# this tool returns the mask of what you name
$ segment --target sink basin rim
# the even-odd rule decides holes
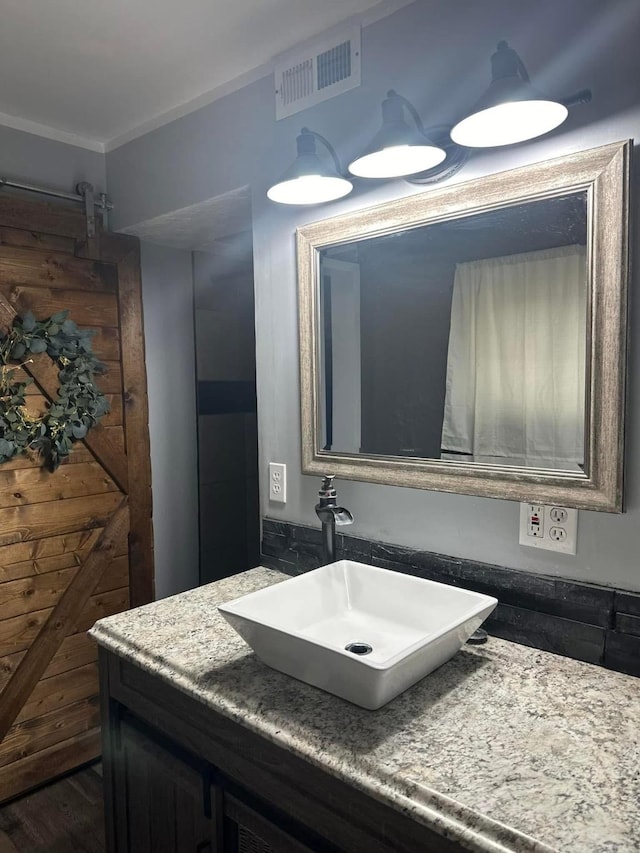
[[[392,570],[366,564],[359,564],[374,573],[382,575],[393,575],[423,584],[448,590],[454,589],[468,594],[476,599],[476,604],[457,618],[434,632],[426,633],[415,642],[382,661],[371,660],[368,656],[358,656],[339,646],[332,646],[292,628],[285,629],[268,618],[258,618],[243,611],[242,605],[259,597],[272,597],[273,592],[284,584],[291,584],[306,580],[308,584],[308,575],[345,563],[355,561],[336,561],[271,586],[218,605],[218,609],[223,615],[227,614],[238,617],[257,626],[265,627],[284,636],[294,637],[312,646],[338,654],[357,665],[380,671],[390,670],[429,644],[456,630],[462,625],[477,617],[481,612],[490,607],[489,613],[494,609],[498,602],[497,598],[460,587],[397,572]]]

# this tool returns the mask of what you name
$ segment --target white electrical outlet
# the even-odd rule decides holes
[[[549,538],[556,542],[562,542],[566,541],[567,537],[567,533],[566,528],[557,526],[552,526],[549,531]]]
[[[569,554],[576,554],[577,546],[577,510],[558,506],[549,506],[525,503],[520,503],[520,517],[519,544],[531,547],[546,549]]]
[[[560,525],[565,524],[568,518],[568,512],[566,508],[560,507],[550,507],[549,515],[551,520],[555,523]]]
[[[540,538],[544,537],[544,533],[545,527],[544,522],[545,520],[544,505],[534,505],[528,504],[526,512],[527,514],[527,535],[536,538]]]
[[[269,499],[271,502],[286,503],[286,464],[282,463],[269,463]]]

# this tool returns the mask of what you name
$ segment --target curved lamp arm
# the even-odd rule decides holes
[[[304,146],[305,142],[304,137],[308,136],[318,140],[324,145],[332,158],[337,174],[342,175],[343,173],[341,165],[335,150],[326,138],[320,134],[306,127],[303,127],[298,138],[299,142],[298,149],[300,154],[300,140]]]
[[[590,89],[583,89],[566,98],[560,99],[560,103],[561,103],[568,108],[581,104],[585,104],[591,102],[592,98],[592,93]]]

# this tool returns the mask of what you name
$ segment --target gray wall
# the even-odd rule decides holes
[[[149,406],[156,583],[156,598],[162,598],[198,585],[198,517],[196,415],[192,261],[191,252],[142,243],[141,253],[145,340]]]
[[[264,190],[293,160],[295,134],[303,124],[329,137],[345,161],[377,130],[381,97],[392,86],[414,101],[428,125],[452,120],[468,104],[473,102],[489,79],[488,58],[499,38],[507,38],[519,50],[539,87],[566,94],[590,85],[594,96],[592,104],[575,109],[562,130],[532,143],[475,155],[453,183],[640,134],[640,53],[635,49],[640,13],[637,0],[563,0],[540,0],[532,5],[503,0],[420,0],[363,30],[363,86],[276,124],[273,114],[273,80],[268,77],[107,155],[108,184],[118,206],[117,220],[123,227],[252,182],[253,202],[261,493],[263,515],[316,525],[314,509],[318,480],[300,475],[299,403],[294,233],[298,225],[419,191],[400,180],[372,186],[359,182],[354,193],[343,201],[317,208],[293,210],[269,204]],[[576,558],[518,546],[518,505],[508,502],[349,482],[339,482],[339,497],[356,515],[355,534],[529,570],[639,589],[638,547],[640,535],[640,352],[633,336],[630,363],[626,515],[616,516],[582,512]],[[288,467],[288,501],[285,507],[268,504],[266,471],[269,460],[285,462]],[[632,330],[640,330],[640,309],[633,305]]]
[[[106,184],[106,155],[9,128],[0,126],[0,176],[10,179],[25,181],[29,183],[41,184],[68,192],[74,191],[77,182],[86,181],[92,182],[96,191],[104,191]]]

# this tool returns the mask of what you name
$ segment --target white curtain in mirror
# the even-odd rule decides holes
[[[464,454],[464,459],[479,462],[577,470],[583,465],[584,447],[587,278],[585,246],[572,246],[457,264],[454,282],[448,355],[445,409],[442,437],[443,458],[457,458],[451,454]]]

